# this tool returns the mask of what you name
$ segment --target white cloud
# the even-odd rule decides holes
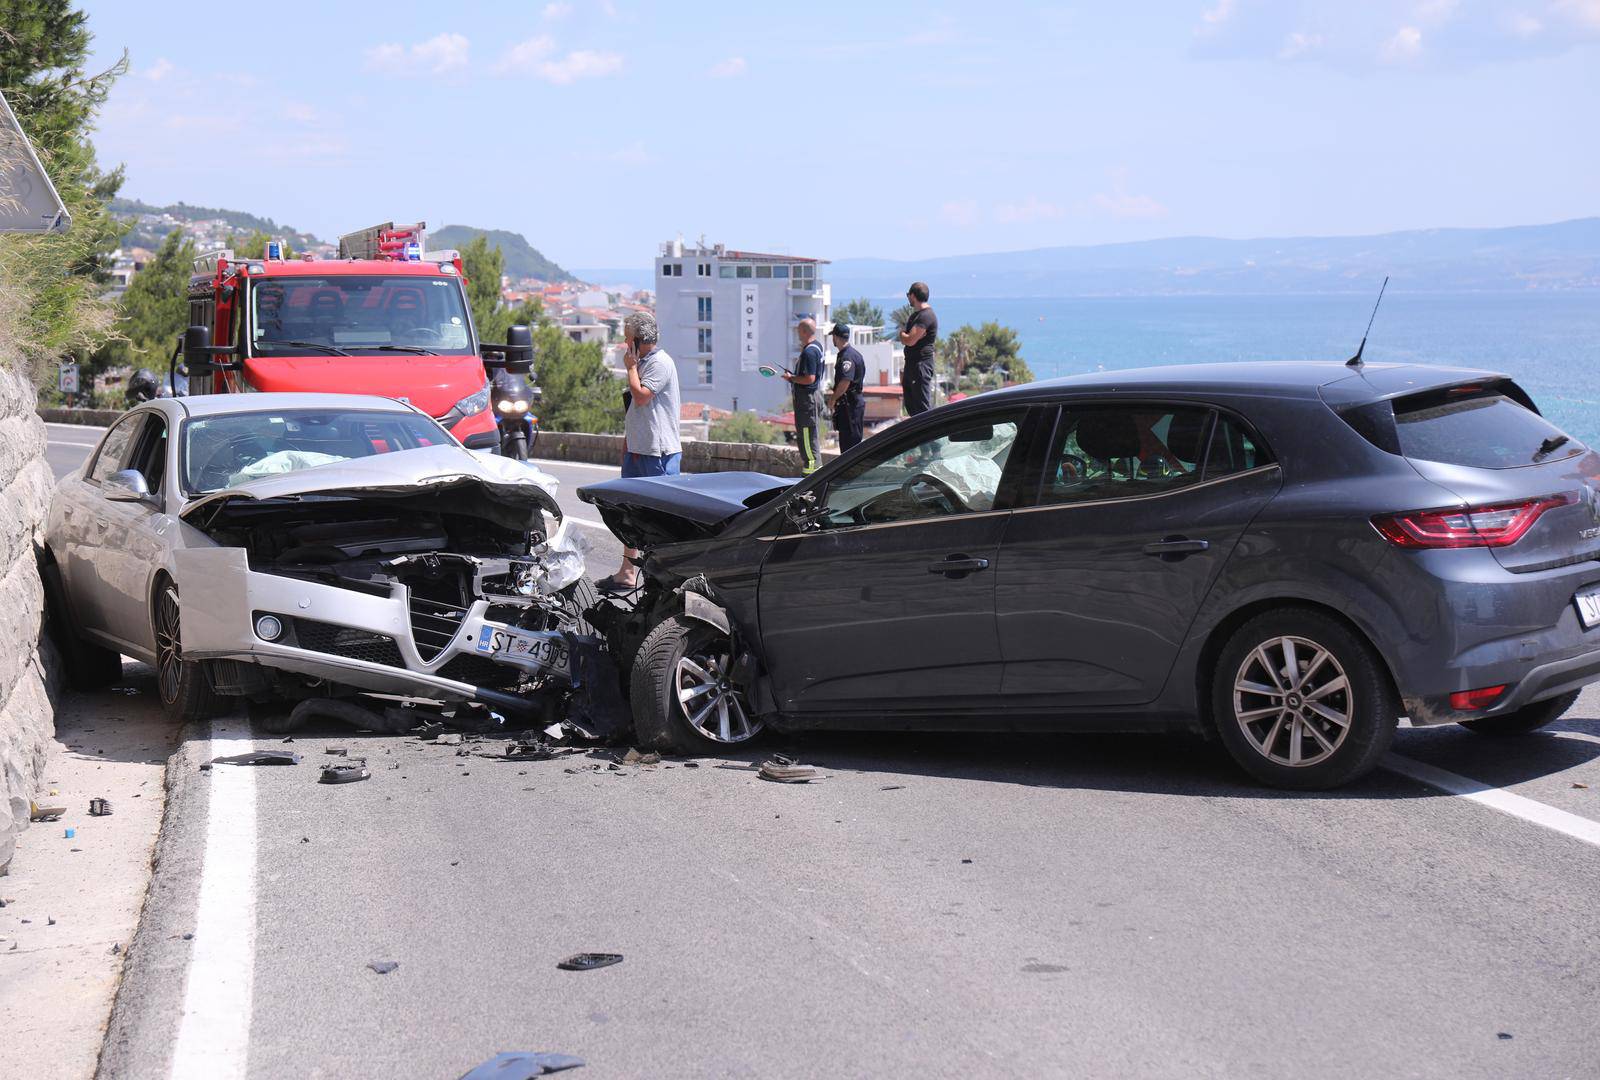
[[[547,35],[538,35],[511,46],[494,65],[493,71],[498,74],[517,72],[535,73],[539,62],[555,50],[556,42]]]
[[[1438,24],[1448,21],[1454,17],[1459,6],[1459,0],[1424,0],[1416,6],[1416,16],[1419,21]]]
[[[1294,31],[1287,36],[1277,55],[1279,59],[1288,60],[1304,57],[1318,51],[1324,42],[1320,34],[1298,31]]]
[[[464,35],[457,33],[442,33],[432,38],[409,46],[396,43],[384,43],[368,49],[365,54],[365,68],[369,71],[391,71],[409,63],[422,67],[433,74],[441,74],[464,69],[468,66],[470,43]]]
[[[1149,220],[1165,217],[1169,212],[1167,207],[1149,195],[1133,194],[1127,190],[1128,172],[1124,167],[1108,170],[1113,190],[1095,194],[1092,199],[1093,204],[1115,218],[1127,220]]]
[[[545,5],[542,11],[542,18],[553,21],[566,18],[572,14],[573,8],[571,3],[553,2]]]
[[[1402,63],[1416,59],[1422,52],[1422,32],[1415,26],[1402,26],[1385,42],[1380,51],[1380,58],[1389,63]]]
[[[709,69],[708,74],[714,78],[730,78],[740,76],[747,72],[747,64],[744,58],[736,56],[721,61],[715,64]]]
[[[175,69],[173,63],[164,56],[154,61],[150,67],[143,72],[144,77],[152,81],[161,81]]]
[[[313,106],[300,102],[291,102],[286,104],[283,111],[286,118],[294,122],[302,124],[316,124],[321,118],[319,111]]]
[[[1236,0],[1218,0],[1215,6],[1202,12],[1201,17],[1201,24],[1194,32],[1201,35],[1213,33],[1232,19],[1237,9]]]
[[[977,223],[979,216],[977,203],[972,200],[959,200],[944,203],[940,208],[939,213],[940,219],[949,224],[963,228],[971,227]]]
[[[640,167],[652,164],[656,159],[644,145],[641,141],[635,141],[628,146],[611,152],[607,156],[607,160],[612,163],[627,166]]]
[[[994,209],[994,217],[997,222],[1003,224],[1026,224],[1061,218],[1065,212],[1063,207],[1031,195],[1021,202],[997,204]]]
[[[1543,24],[1541,20],[1524,12],[1511,12],[1505,18],[1505,25],[1509,32],[1518,38],[1527,39],[1535,37],[1543,31]]]
[[[558,59],[539,63],[537,70],[538,76],[548,82],[559,85],[565,85],[581,79],[601,77],[614,74],[621,70],[623,63],[622,57],[615,53],[586,50],[575,50]]]
[[[1554,11],[1591,30],[1600,31],[1600,0],[1557,0],[1553,7]]]

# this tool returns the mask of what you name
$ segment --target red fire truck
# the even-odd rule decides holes
[[[388,223],[341,236],[338,259],[284,258],[282,244],[271,240],[263,258],[238,259],[227,249],[197,257],[189,288],[190,326],[183,345],[190,394],[271,391],[358,393],[398,397],[431,414],[470,449],[496,449],[500,439],[490,405],[490,389],[471,316],[460,257],[456,251],[425,251],[425,226]]]

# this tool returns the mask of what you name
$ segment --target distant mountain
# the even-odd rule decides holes
[[[434,249],[463,248],[479,235],[485,236],[490,246],[500,249],[504,260],[506,274],[513,279],[533,278],[552,283],[577,281],[575,277],[531,246],[522,235],[505,230],[485,229],[459,225],[450,225],[430,231],[428,236],[429,246]]]
[[[177,226],[193,232],[193,223],[221,221],[232,234],[246,234],[258,231],[287,240],[294,250],[305,250],[321,243],[315,236],[246,212],[189,205],[181,202],[166,206],[157,206],[133,199],[113,198],[108,207],[113,216],[129,223],[130,229],[123,241],[123,247],[158,248],[169,232]]]
[[[1290,294],[1370,292],[1386,273],[1395,285],[1411,291],[1457,292],[1600,289],[1600,220],[1599,216],[1546,225],[1483,229],[1432,229],[1356,237],[1311,237],[1241,240],[1195,237],[905,261],[872,258],[836,259],[826,271],[838,303],[855,296],[898,297],[913,280],[928,281],[935,296],[996,298],[1192,294]]]

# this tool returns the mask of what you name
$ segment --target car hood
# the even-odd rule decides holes
[[[722,472],[679,476],[617,479],[578,488],[578,498],[597,507],[610,530],[628,545],[641,548],[711,536],[733,518],[750,509],[761,506],[793,484],[796,480],[754,472]]]
[[[560,519],[562,513],[553,495],[560,481],[532,465],[449,445],[398,451],[336,462],[265,477],[197,498],[180,512],[182,520],[203,530],[223,525],[265,504],[293,504],[309,498],[371,498],[392,504],[408,502],[484,519],[509,528],[525,530],[538,525],[540,510]]]

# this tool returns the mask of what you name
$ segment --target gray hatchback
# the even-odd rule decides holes
[[[743,741],[765,726],[1111,730],[1195,728],[1217,735],[1246,770],[1266,783],[1306,789],[1337,785],[1372,770],[1390,744],[1400,714],[1421,725],[1456,722],[1491,736],[1526,732],[1557,719],[1600,674],[1600,456],[1544,419],[1514,380],[1492,373],[1428,366],[1266,363],[1157,368],[1060,379],[983,395],[894,426],[797,484],[746,474],[600,483],[580,490],[621,538],[646,550],[644,587],[610,623],[614,646],[633,663],[633,707],[641,738],[680,749]]]

